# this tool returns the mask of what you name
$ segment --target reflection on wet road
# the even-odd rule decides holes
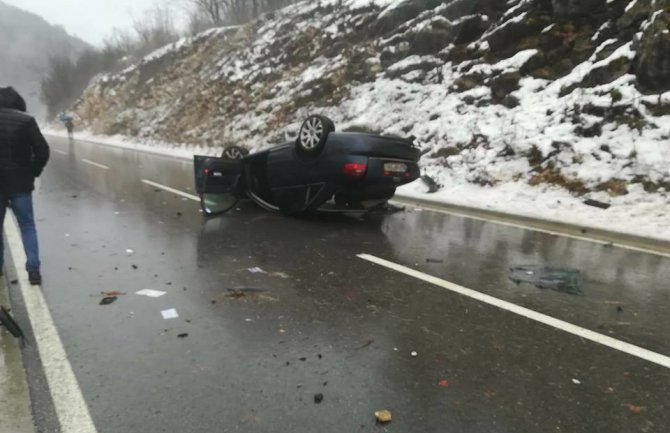
[[[367,253],[656,352],[670,354],[667,307],[670,300],[670,259],[427,211],[404,211],[360,220],[344,216],[288,218],[245,204],[221,217],[203,219],[195,201],[141,180],[145,180],[193,195],[191,162],[82,143],[51,139],[56,152],[36,192],[36,209],[44,259],[45,296],[98,432],[315,432],[387,431],[408,432],[667,432],[670,428],[670,370],[459,295],[359,259],[356,254]],[[579,271],[579,293],[539,289],[533,284],[516,284],[509,271],[526,265]],[[390,409],[394,420],[384,427],[375,425],[374,411]],[[114,304],[98,305],[108,290],[121,292]],[[158,298],[135,295],[144,288],[167,292]],[[160,312],[175,308],[179,317],[165,321]]]

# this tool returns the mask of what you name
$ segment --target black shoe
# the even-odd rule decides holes
[[[28,272],[28,276],[30,284],[33,285],[39,285],[42,283],[42,279],[41,275],[39,271],[31,271],[33,272]]]

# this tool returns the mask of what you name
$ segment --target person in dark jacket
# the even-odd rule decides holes
[[[49,158],[49,147],[34,118],[26,113],[26,105],[24,100],[13,87],[0,88],[0,227],[2,227],[7,208],[11,208],[19,224],[25,252],[27,257],[26,270],[31,284],[37,285],[42,283],[37,235],[34,220],[32,194],[34,187],[34,179],[40,175]],[[0,275],[2,275],[3,259],[2,231],[0,228]]]

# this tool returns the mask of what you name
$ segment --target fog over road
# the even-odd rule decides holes
[[[346,432],[369,431],[410,432],[670,432],[670,369],[663,366],[359,258],[359,253],[377,257],[653,352],[665,358],[669,355],[670,258],[435,212],[409,209],[359,220],[348,216],[287,217],[267,212],[248,202],[220,218],[202,218],[193,191],[192,163],[182,160],[51,137],[52,158],[34,194],[43,263],[44,296],[95,429],[100,432]],[[34,344],[23,350],[39,432],[57,431],[58,418]],[[579,270],[578,294],[511,281],[510,267],[536,265]],[[28,324],[27,312],[18,290],[11,289],[18,320]],[[374,411],[389,409],[394,416],[391,424],[375,425]],[[103,291],[123,292],[113,304],[99,306]],[[167,292],[157,299],[135,294],[144,288]],[[176,308],[178,318],[165,320],[160,311]],[[183,192],[178,195],[157,185]]]

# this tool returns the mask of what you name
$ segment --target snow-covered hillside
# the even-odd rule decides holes
[[[427,191],[429,183],[444,198],[457,190],[494,198],[498,191],[508,191],[502,202],[519,199],[528,207],[545,191],[563,190],[564,199],[588,197],[635,209],[653,220],[649,234],[670,238],[667,216],[670,170],[670,0],[322,0],[299,3],[244,26],[215,29],[157,51],[119,74],[98,77],[74,108],[93,133],[105,135],[119,134],[141,140],[210,146],[218,150],[228,142],[259,149],[293,138],[305,115],[316,112],[332,117],[337,128],[414,137],[423,152],[422,167],[429,181],[411,187],[416,191]]]

